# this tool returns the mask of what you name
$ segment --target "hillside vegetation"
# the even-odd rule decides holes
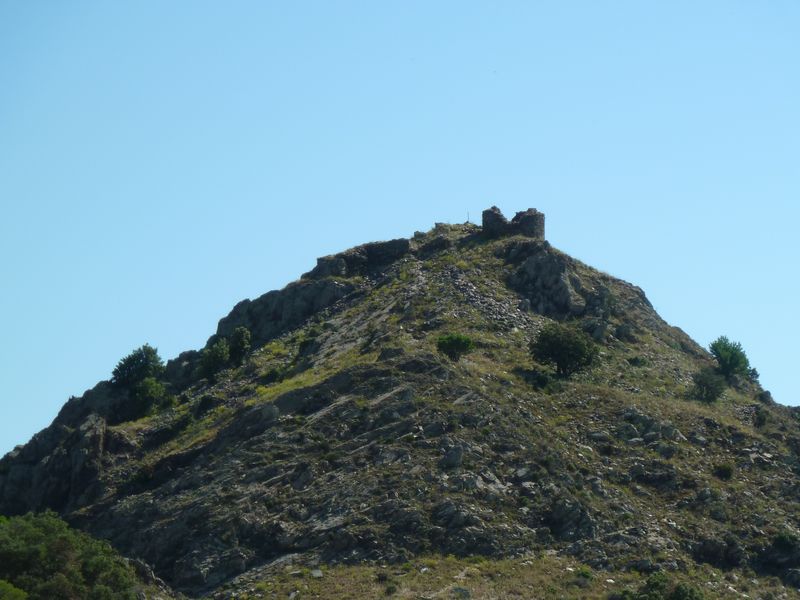
[[[8,518],[0,517],[0,597],[4,600],[136,600],[139,592],[144,593],[147,589],[137,577],[134,567],[123,559],[106,544],[73,529],[51,512]]]
[[[66,404],[52,425],[0,461],[0,512],[10,515],[50,509],[129,556],[143,560],[175,590],[191,596],[236,597],[589,598],[793,597],[800,582],[800,432],[796,411],[773,402],[748,363],[746,369],[723,343],[726,365],[657,315],[640,288],[595,270],[548,245],[533,210],[510,222],[488,210],[483,225],[441,225],[405,240],[368,244],[320,260],[314,269],[286,288],[236,305],[201,351],[190,351],[129,381],[104,382]]]

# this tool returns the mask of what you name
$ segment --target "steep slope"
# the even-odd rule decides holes
[[[369,244],[318,261],[317,267],[283,290],[240,303],[222,320],[209,345],[245,326],[252,333],[254,349],[242,366],[218,372],[212,383],[198,375],[200,353],[186,352],[168,364],[164,378],[177,398],[173,405],[133,421],[123,420],[130,394],[106,381],[66,404],[52,425],[0,460],[0,514],[52,508],[83,530],[108,540],[125,555],[142,559],[175,589],[193,596],[245,589],[281,570],[284,564],[403,563],[415,557],[440,555],[501,557],[530,556],[545,550],[600,570],[689,574],[701,562],[741,577],[778,575],[789,586],[800,586],[800,543],[797,539],[800,435],[795,411],[775,404],[755,383],[740,380],[713,406],[688,399],[693,373],[712,362],[708,354],[681,331],[662,321],[639,288],[592,269],[544,242],[544,216],[530,209],[508,223],[495,208],[485,212],[483,225],[442,225],[409,239]],[[528,344],[552,320],[570,322],[590,333],[600,346],[600,359],[594,368],[562,381],[531,361]],[[463,333],[476,341],[477,349],[456,363],[436,351],[436,338],[447,332]]]

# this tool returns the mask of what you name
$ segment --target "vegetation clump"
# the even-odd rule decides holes
[[[248,328],[241,326],[235,329],[230,337],[213,336],[202,352],[198,369],[200,376],[204,377],[213,383],[218,372],[228,367],[237,367],[242,365],[251,348],[251,333]]]
[[[230,347],[226,338],[219,338],[205,348],[202,352],[200,362],[200,369],[202,376],[213,382],[218,372],[227,366],[230,359]]]
[[[469,337],[463,334],[457,333],[451,333],[440,336],[437,340],[437,349],[454,361],[458,361],[462,356],[474,350],[475,346],[474,341]]]
[[[758,372],[750,366],[749,361],[740,343],[731,341],[725,336],[721,336],[709,345],[709,350],[716,360],[716,368],[705,367],[693,375],[693,387],[691,391],[691,396],[698,400],[709,404],[715,402],[723,393],[727,384],[735,384],[739,377],[745,378],[753,382],[758,382]]]
[[[171,401],[171,397],[163,383],[158,380],[164,373],[164,364],[156,349],[147,343],[120,360],[112,373],[112,384],[121,390],[126,390],[128,394],[121,397],[115,408],[115,412],[112,420],[122,422],[138,418],[148,413],[156,405],[163,406]]]
[[[729,463],[722,463],[714,465],[713,470],[713,474],[718,478],[722,480],[726,481],[731,479],[733,475],[734,469],[733,465]]]
[[[4,580],[0,579],[0,599],[5,600],[25,600],[28,598],[28,594]]]
[[[704,600],[705,596],[702,591],[686,583],[672,583],[666,574],[660,572],[652,575],[634,592],[627,590],[621,593],[615,593],[609,596],[609,600]]]
[[[147,378],[157,378],[164,373],[164,364],[156,349],[148,344],[144,344],[119,361],[112,373],[112,383],[120,387],[129,389]]]
[[[0,517],[0,598],[11,600],[79,600],[83,599],[110,600],[134,600],[136,596],[136,581],[132,568],[105,543],[73,529],[51,512],[37,515],[30,514],[20,517]]]
[[[561,377],[568,377],[579,370],[589,367],[595,360],[597,353],[597,349],[594,343],[588,335],[572,327],[557,323],[550,323],[543,328],[530,346],[530,351],[534,359],[542,363],[555,365],[557,374]]]
[[[230,361],[233,365],[237,366],[241,365],[251,348],[251,333],[246,327],[240,326],[235,329],[232,334],[230,339],[229,348]]]
[[[714,369],[710,367],[705,367],[693,375],[693,387],[691,391],[691,396],[699,401],[710,404],[714,402],[721,396],[725,389],[726,385],[725,379]]]
[[[736,376],[751,378],[751,370],[749,361],[740,343],[731,341],[725,336],[721,336],[709,345],[709,349],[711,353],[717,361],[719,373],[729,382],[732,382]],[[757,377],[757,371],[754,376]]]
[[[168,392],[166,386],[154,377],[148,377],[133,385],[129,390],[127,401],[117,403],[114,419],[117,423],[136,419],[148,414],[156,407],[164,408],[172,404],[174,397]]]

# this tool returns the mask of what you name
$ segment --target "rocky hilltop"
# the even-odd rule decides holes
[[[484,212],[482,226],[440,224],[409,239],[372,243],[318,259],[316,267],[285,288],[238,304],[221,320],[207,347],[245,327],[251,334],[251,350],[240,363],[210,375],[202,370],[202,352],[189,351],[168,362],[161,379],[170,401],[142,415],[130,414],[131,393],[107,380],[67,403],[50,426],[0,460],[0,513],[10,515],[50,509],[144,565],[174,591],[191,596],[272,597],[265,582],[306,566],[316,579],[344,565],[405,565],[424,573],[415,561],[448,555],[489,560],[549,560],[588,570],[605,594],[621,592],[614,586],[657,571],[694,581],[713,597],[785,597],[800,585],[800,430],[795,410],[776,404],[752,379],[735,379],[715,404],[692,399],[692,375],[713,363],[709,354],[680,330],[662,321],[640,288],[598,271],[557,250],[545,240],[544,215],[530,208],[508,221],[495,207]],[[590,335],[600,354],[592,367],[563,379],[532,360],[528,347],[547,323],[564,322]],[[438,351],[437,340],[448,332],[470,337],[475,349],[458,361]]]

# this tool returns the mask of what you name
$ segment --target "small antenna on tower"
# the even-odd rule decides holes
[[[470,223],[470,218],[469,211],[467,211],[467,223]]]

